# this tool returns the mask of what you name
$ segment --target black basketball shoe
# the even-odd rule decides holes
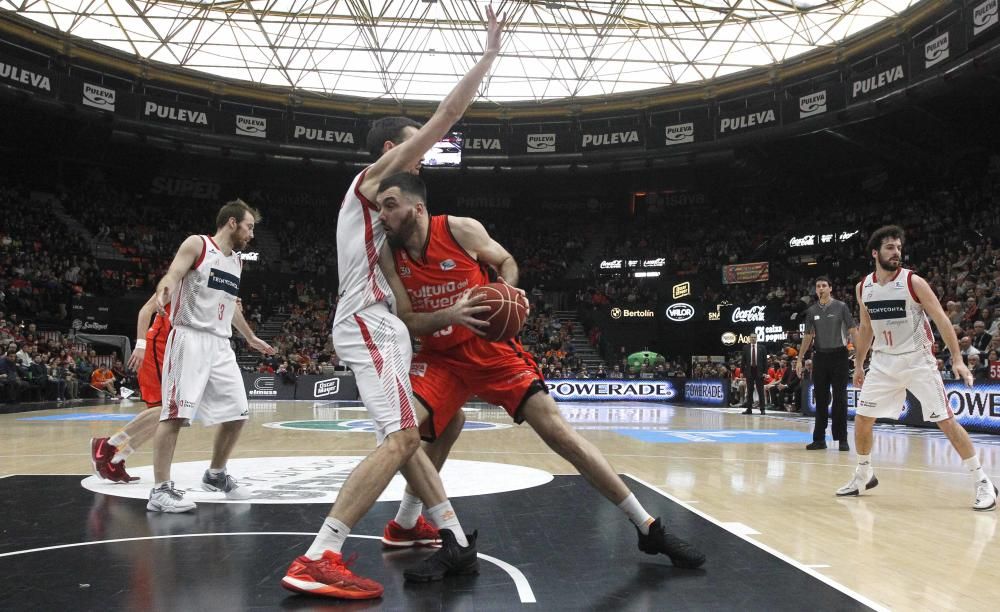
[[[650,525],[648,535],[643,535],[636,526],[638,537],[638,546],[641,551],[651,555],[664,554],[670,558],[674,566],[689,569],[699,568],[706,560],[705,555],[699,551],[695,547],[665,530],[659,517]]]
[[[429,582],[442,580],[445,576],[479,574],[479,566],[476,547],[477,531],[467,535],[468,547],[462,547],[458,544],[452,530],[442,528],[439,532],[442,547],[432,555],[425,559],[417,565],[404,571],[404,576],[407,581],[416,582]]]

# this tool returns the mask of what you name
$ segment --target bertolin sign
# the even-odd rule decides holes
[[[84,82],[83,87],[82,104],[94,108],[111,112],[115,112],[116,96],[116,91],[113,89],[106,88],[90,83]]]
[[[987,0],[973,8],[973,25],[972,34],[975,36],[998,23],[998,0]]]
[[[236,115],[235,130],[236,135],[262,138],[266,138],[267,134],[267,118],[242,115]]]
[[[901,64],[879,71],[873,75],[852,82],[851,97],[854,99],[879,91],[893,84],[903,80],[905,76],[903,65]]]
[[[949,33],[946,32],[926,43],[924,50],[924,56],[925,68],[929,68],[949,58]]]
[[[546,386],[550,395],[557,401],[604,400],[662,401],[674,399],[678,394],[673,382],[669,381],[637,381],[615,380],[586,380],[564,379],[546,381]]]
[[[583,149],[619,146],[638,145],[640,141],[637,129],[628,131],[597,133],[584,133],[582,136],[582,143],[581,145]]]
[[[556,134],[551,133],[545,134],[528,134],[526,138],[527,148],[527,153],[536,153],[555,152],[556,148]]]
[[[825,90],[809,94],[799,97],[799,114],[800,118],[805,118],[815,116],[821,114],[826,113],[828,109],[827,104],[827,92]]]
[[[693,143],[695,140],[695,129],[693,121],[688,123],[678,124],[665,126],[664,131],[665,141],[665,145],[669,146],[678,144]]]
[[[760,111],[729,117],[722,117],[720,120],[719,129],[720,135],[737,131],[767,126],[776,123],[776,115],[774,109],[766,109]]]

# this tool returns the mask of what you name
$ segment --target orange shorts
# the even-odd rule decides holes
[[[524,421],[521,410],[526,400],[537,392],[547,392],[542,375],[533,357],[516,341],[499,342],[493,343],[477,337],[444,351],[421,351],[413,356],[410,377],[414,395],[431,412],[431,418],[421,424],[420,432],[423,440],[432,441],[448,426],[454,416],[471,397],[476,396],[487,402],[503,407],[517,424]]]
[[[142,398],[148,407],[157,407],[162,405],[161,380],[162,367],[166,342],[170,328],[168,324],[161,334],[147,334],[147,341],[146,350],[138,374],[138,381]]]

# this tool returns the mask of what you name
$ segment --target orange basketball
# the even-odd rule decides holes
[[[490,307],[490,311],[486,311],[477,315],[480,319],[488,322],[489,326],[484,329],[486,339],[492,342],[502,341],[514,338],[519,332],[525,321],[527,314],[527,303],[524,297],[515,289],[504,283],[497,282],[473,288],[473,295],[483,294],[486,298],[477,305],[485,305]]]

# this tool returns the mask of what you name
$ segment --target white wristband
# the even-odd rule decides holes
[[[146,340],[144,339],[137,339],[135,345],[135,349],[138,350],[145,350],[146,346]]]

